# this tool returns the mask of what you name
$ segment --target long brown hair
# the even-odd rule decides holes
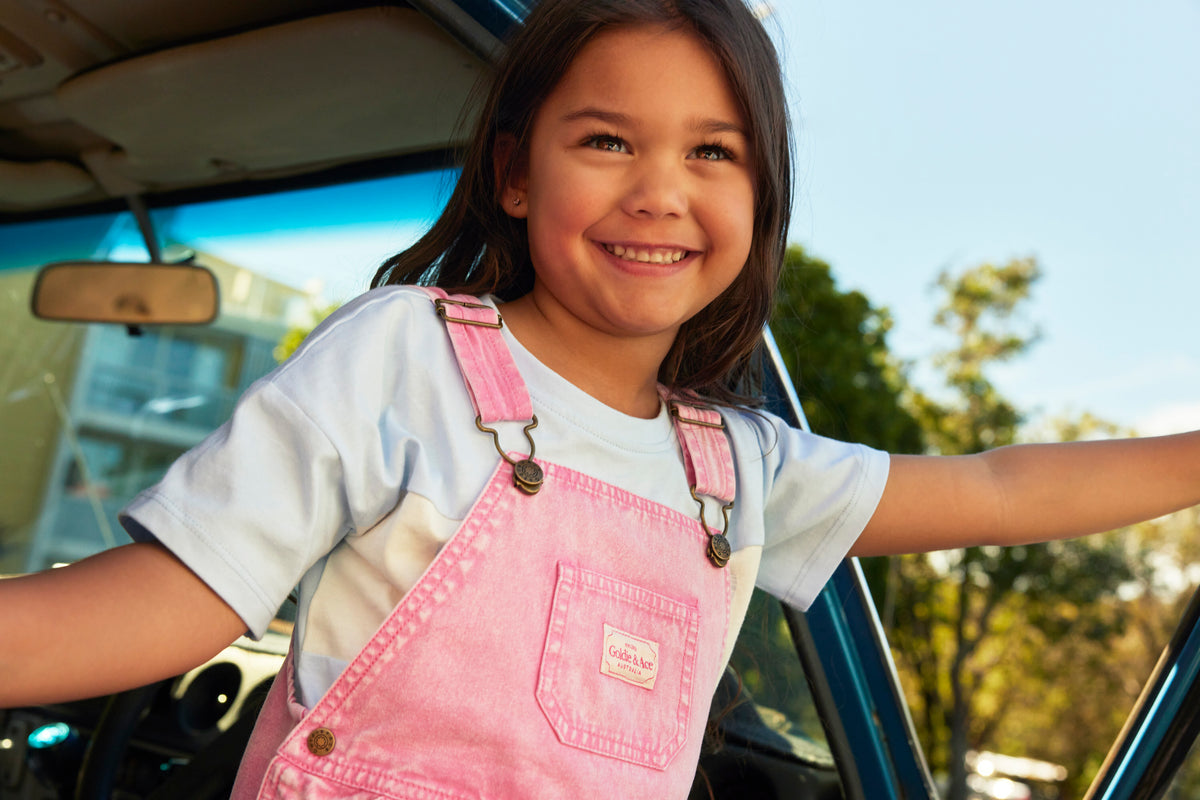
[[[519,29],[500,60],[464,160],[461,175],[443,213],[428,232],[410,248],[383,262],[371,285],[399,284],[437,285],[449,291],[476,294],[491,293],[510,301],[531,290],[535,274],[529,258],[525,221],[505,214],[500,195],[508,175],[496,175],[494,152],[499,135],[513,136],[517,153],[526,150],[534,116],[582,48],[599,30],[614,26],[652,25],[689,31],[706,44],[722,66],[748,122],[756,174],[753,240],[747,262],[731,286],[682,327],[659,372],[659,380],[669,387],[724,404],[754,402],[754,356],[773,306],[775,288],[783,261],[791,203],[791,137],[778,57],[769,37],[742,0],[542,0]]]

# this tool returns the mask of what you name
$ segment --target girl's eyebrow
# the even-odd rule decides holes
[[[569,122],[587,119],[592,119],[618,126],[627,126],[632,124],[632,119],[626,114],[594,107],[585,107],[562,115],[562,121]]]
[[[698,120],[692,125],[696,130],[711,134],[716,133],[728,133],[746,137],[746,133],[742,126],[730,121],[712,118]]]
[[[586,119],[591,119],[617,126],[634,126],[634,119],[628,115],[620,112],[589,106],[564,114],[562,118],[563,122],[571,122]],[[695,131],[707,134],[728,133],[745,137],[746,133],[742,126],[734,122],[717,118],[700,118],[689,121],[689,127]]]

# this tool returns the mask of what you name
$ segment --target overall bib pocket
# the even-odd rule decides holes
[[[538,703],[561,743],[655,769],[665,769],[686,742],[689,714],[693,699],[699,630],[699,611],[696,601],[673,598],[623,580],[560,562],[536,692]]]

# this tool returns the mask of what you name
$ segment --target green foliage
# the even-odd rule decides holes
[[[1109,535],[1019,547],[974,547],[954,552],[903,557],[892,568],[898,579],[888,588],[894,614],[889,635],[931,765],[949,774],[949,800],[966,798],[964,758],[968,749],[983,749],[1063,762],[1074,780],[1097,762],[1120,727],[1119,714],[1113,714],[1113,701],[1124,695],[1123,711],[1133,702],[1128,690],[1101,670],[1104,649],[1128,636],[1129,612],[1116,598],[1118,590],[1138,577],[1141,560],[1130,551],[1128,536]],[[1002,265],[984,264],[959,275],[942,274],[936,282],[944,297],[934,322],[954,336],[954,344],[934,360],[944,379],[946,400],[913,391],[906,399],[925,432],[930,451],[947,455],[970,454],[1016,442],[1024,417],[988,377],[991,366],[1023,355],[1037,339],[1037,331],[1020,320],[1020,313],[1042,271],[1035,260],[1026,257]],[[1059,425],[1051,438],[1066,439],[1113,434],[1112,427],[1087,416]],[[1047,707],[1059,710],[1059,723],[1045,714]],[[1078,730],[1060,724],[1068,717],[1079,723]]]
[[[888,350],[886,337],[893,324],[887,308],[874,308],[861,292],[838,290],[828,264],[807,254],[801,246],[791,245],[786,252],[783,280],[770,326],[813,430],[836,439],[860,442],[892,452],[915,453],[924,448],[919,424],[900,402],[905,385],[904,367]]]
[[[953,399],[944,405],[919,392],[913,392],[909,402],[935,452],[946,455],[975,453],[1014,442],[1023,418],[1017,409],[1001,395],[986,374],[986,369],[993,364],[1009,360],[1025,353],[1037,340],[1037,331],[1023,333],[1011,329],[1011,322],[1042,273],[1037,262],[1031,258],[1013,260],[1001,266],[986,263],[957,276],[942,272],[936,284],[944,294],[944,300],[934,317],[934,323],[954,335],[956,345],[935,357],[934,363],[942,373]]]
[[[281,338],[274,349],[272,354],[278,364],[290,357],[317,325],[336,310],[339,306],[335,304],[318,310],[314,311],[310,325],[304,326],[291,327]]]

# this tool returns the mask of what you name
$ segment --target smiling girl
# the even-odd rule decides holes
[[[122,520],[138,543],[70,567],[0,586],[16,617],[6,617],[3,703],[91,695],[163,678],[201,663],[246,629],[258,636],[297,583],[298,618],[289,659],[265,706],[238,776],[237,797],[499,798],[621,795],[683,797],[692,781],[709,703],[756,585],[805,608],[846,554],[897,553],[984,543],[1013,544],[1106,530],[1200,501],[1200,436],[1012,448],[961,458],[899,457],[806,434],[756,410],[750,368],[781,266],[790,201],[789,137],[779,70],[771,42],[741,0],[544,0],[500,62],[455,194],[429,234],[381,268],[374,288],[323,323],[289,361],[249,390],[229,422],[130,505]],[[61,634],[53,645],[38,636],[50,616]]]

